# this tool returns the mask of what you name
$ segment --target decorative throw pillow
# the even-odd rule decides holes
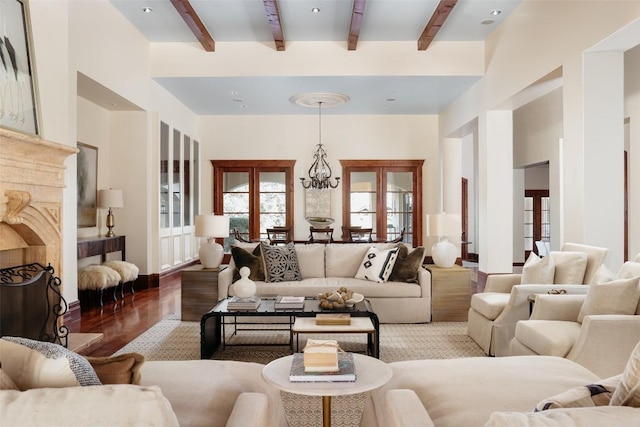
[[[616,279],[616,275],[603,263],[596,271],[593,276],[590,284],[594,284],[606,282],[609,282]]]
[[[85,358],[57,344],[32,340],[18,337],[1,337],[0,342],[0,353],[2,368],[22,391],[34,388],[100,385],[100,381],[94,370]]]
[[[422,266],[425,254],[425,247],[416,247],[410,252],[406,245],[402,244],[399,244],[397,257],[390,276],[389,276],[388,281],[418,283],[418,276],[419,270]]]
[[[0,370],[0,390],[11,390],[20,391],[18,387],[12,379],[8,376],[6,372],[1,369]]]
[[[552,258],[555,265],[555,274],[553,283],[560,284],[583,284],[588,258],[587,253],[575,251],[551,251],[549,256]]]
[[[521,284],[554,284],[555,266],[553,258],[550,255],[540,259],[534,252],[531,252],[522,269]]]
[[[610,405],[623,406],[640,407],[640,341],[634,349],[622,374],[621,380],[611,399]]]
[[[248,279],[255,281],[265,281],[265,276],[263,266],[263,262],[261,254],[261,245],[257,245],[252,252],[238,246],[231,246],[231,252],[236,269],[233,280],[234,282],[240,279],[239,269],[245,266],[249,268],[251,272]]]
[[[398,255],[399,250],[398,246],[390,249],[382,250],[375,247],[371,247],[367,251],[355,277],[358,279],[362,279],[379,283],[386,283],[391,274]]]
[[[266,282],[300,281],[302,277],[300,271],[295,247],[293,242],[289,242],[284,246],[273,246],[266,242],[260,242],[263,257]]]
[[[619,383],[621,375],[604,379],[597,384],[593,384],[576,387],[555,395],[538,403],[534,409],[534,412],[544,411],[544,410],[560,408],[584,407],[605,406],[609,405],[612,395]]]
[[[640,297],[640,289],[639,285],[640,277],[636,277],[628,279],[620,279],[609,282],[588,285],[587,295],[578,315],[578,322],[582,323],[584,316],[588,315],[609,314],[623,314],[630,315],[635,313]]]
[[[145,358],[142,354],[134,353],[124,353],[116,356],[108,357],[85,357],[89,362],[95,371],[102,384],[134,384],[139,385],[141,377],[139,372]]]

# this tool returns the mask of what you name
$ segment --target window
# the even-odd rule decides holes
[[[392,240],[400,236],[404,229],[404,242],[417,246],[422,244],[422,170],[423,160],[342,160],[343,176],[343,227],[360,226],[364,228],[373,228],[373,238],[378,241]]]
[[[529,256],[530,252],[534,250],[535,241],[544,241],[548,242],[550,239],[550,217],[549,190],[525,190],[524,209],[524,237],[525,259]]]
[[[227,215],[230,219],[230,229],[237,228],[241,236],[247,240],[267,239],[266,229],[275,226],[293,226],[293,167],[296,161],[290,160],[239,160],[231,161],[211,160],[214,175],[213,196],[214,213]],[[228,249],[229,244],[227,239],[224,246]]]

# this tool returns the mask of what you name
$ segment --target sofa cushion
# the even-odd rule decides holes
[[[295,247],[296,252],[301,275],[303,279],[325,277],[325,244],[296,244]]]
[[[179,425],[170,403],[157,386],[149,386],[145,387],[119,384],[84,387],[45,388],[22,391],[3,391],[0,395],[0,426],[22,426],[41,427],[62,426],[66,427],[105,426],[154,426],[171,427]]]
[[[273,246],[266,242],[261,242],[262,257],[264,262],[265,280],[267,282],[300,281],[302,277],[301,276],[294,243],[290,242],[283,246]]]
[[[550,284],[554,283],[555,266],[554,259],[550,256],[539,258],[535,253],[531,252],[522,269],[521,284]]]
[[[106,357],[85,357],[89,362],[95,371],[102,384],[140,384],[140,369],[145,359],[143,354],[135,353],[124,353],[116,356]]]
[[[582,322],[585,315],[610,314],[625,314],[629,315],[635,313],[640,297],[640,288],[639,283],[640,277],[626,279],[620,279],[609,282],[596,284],[590,284],[585,300],[580,310],[577,321]]]
[[[610,405],[620,405],[636,407],[636,408],[640,407],[640,341],[634,349],[622,374],[621,380],[612,397]]]
[[[502,313],[510,298],[510,293],[488,292],[484,292],[482,293],[477,293],[472,295],[471,300],[471,307],[477,312],[489,320],[494,320]]]
[[[417,247],[409,252],[409,248],[403,244],[398,244],[399,251],[393,269],[389,277],[389,281],[403,282],[418,283],[418,274],[419,270],[422,266],[425,255],[425,247]]]
[[[245,266],[249,268],[251,272],[248,279],[255,281],[264,281],[265,277],[261,249],[261,245],[257,245],[252,249],[245,248],[235,245],[231,247],[231,253],[235,267],[234,277],[233,280],[234,282],[240,279],[239,269]]]
[[[399,247],[381,250],[375,247],[371,247],[366,253],[358,270],[355,276],[355,278],[367,280],[379,283],[386,283],[391,273],[398,255]]]
[[[626,261],[620,268],[616,277],[618,279],[623,279],[635,277],[640,275],[640,262]]]
[[[19,390],[18,386],[15,383],[9,376],[7,373],[0,368],[0,390]]]
[[[550,255],[555,264],[555,274],[553,283],[560,284],[580,284],[584,283],[585,274],[587,267],[587,262],[588,258],[586,253],[574,251],[551,251]]]
[[[619,427],[628,427],[634,425],[640,416],[640,410],[633,408],[602,406],[601,407],[583,408],[562,408],[553,410],[534,413],[520,412],[494,412],[484,427],[587,427],[596,426]]]
[[[580,323],[569,321],[539,320],[529,320],[525,321],[520,321],[516,323],[515,337],[522,343],[538,354],[562,357],[565,357],[574,346],[580,331],[581,325]]]
[[[0,363],[3,369],[22,391],[33,388],[101,385],[100,381],[90,364],[85,358],[57,344],[16,337],[1,337],[0,342]]]
[[[596,271],[593,276],[589,284],[594,284],[598,283],[609,282],[616,279],[616,275],[603,263]]]
[[[608,405],[614,392],[620,381],[620,375],[600,381],[597,383],[572,388],[566,391],[543,400],[536,405],[534,412],[560,408],[583,407],[605,406]]]

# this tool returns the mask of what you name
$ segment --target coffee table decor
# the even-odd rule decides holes
[[[345,287],[341,287],[333,292],[327,292],[318,294],[319,305],[324,309],[332,309],[348,307],[349,308],[354,306],[355,304],[364,300],[364,295],[352,291]]]
[[[303,353],[294,353],[289,374],[289,381],[294,382],[352,382],[356,381],[356,374],[355,365],[353,359],[353,353],[342,352],[337,354],[338,358],[338,370],[314,371],[308,371],[304,362]]]

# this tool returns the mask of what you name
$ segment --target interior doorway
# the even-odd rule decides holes
[[[465,261],[469,261],[468,250],[468,246],[470,242],[468,240],[468,234],[469,230],[468,221],[468,178],[462,178],[461,199],[462,206],[461,207],[461,259]]]

